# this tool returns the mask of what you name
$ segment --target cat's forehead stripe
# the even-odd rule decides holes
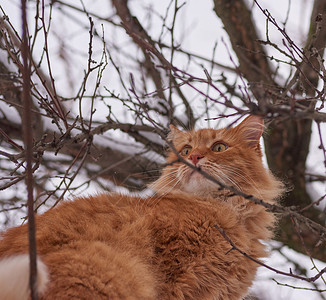
[[[176,145],[183,146],[187,144],[191,145],[192,147],[196,147],[206,145],[204,146],[210,147],[214,142],[219,141],[224,141],[226,137],[225,135],[226,131],[223,129],[200,129],[196,131],[195,130],[191,131],[185,132],[181,135],[177,136],[174,141]]]
[[[210,144],[217,139],[223,138],[222,137],[221,130],[205,129],[200,129],[194,133],[193,139],[195,144]]]

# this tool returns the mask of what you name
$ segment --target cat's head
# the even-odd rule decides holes
[[[264,129],[264,124],[262,119],[257,116],[249,116],[244,121],[234,128],[214,129],[202,129],[195,131],[182,132],[173,126],[170,126],[171,130],[168,138],[173,145],[174,149],[171,149],[167,158],[168,165],[165,167],[160,178],[150,186],[158,193],[163,193],[175,191],[180,191],[200,195],[214,195],[219,192],[220,186],[205,177],[199,172],[180,161],[179,157],[213,177],[223,185],[233,186],[237,189],[268,201],[275,197],[280,193],[281,185],[264,167],[262,163],[262,156],[259,141]]]

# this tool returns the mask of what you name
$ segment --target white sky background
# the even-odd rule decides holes
[[[65,96],[70,96],[74,94],[82,81],[84,71],[86,68],[89,34],[69,18],[60,16],[54,9],[52,24],[58,36],[51,36],[50,43],[50,53],[52,61],[52,69],[56,82],[58,93]],[[232,50],[220,21],[213,10],[213,1],[207,1],[189,0],[177,17],[176,38],[182,44],[182,48],[205,57],[211,58],[214,44],[217,43],[215,59],[224,64],[232,66],[227,52]],[[308,299],[321,299],[311,291],[295,290],[291,288],[278,286],[269,279],[274,273],[260,268],[258,279],[252,290],[259,291],[260,299],[272,300],[281,299],[291,300]],[[286,28],[288,33],[299,46],[303,46],[308,28],[313,0],[292,0]],[[143,7],[153,6],[156,11],[164,15],[169,1],[165,0],[155,1],[147,0],[137,1],[129,1],[133,12],[141,21],[147,14]],[[313,139],[311,145],[311,152],[308,158],[308,167],[316,173],[324,174],[322,151],[316,151],[319,144],[318,134],[314,125]],[[282,0],[261,0],[259,2],[263,8],[267,8],[279,23],[285,21],[288,7],[288,1]],[[20,20],[19,1],[13,0],[2,0],[1,5],[9,16],[16,28],[20,28]],[[108,16],[114,15],[109,1],[99,0],[84,0],[85,6],[95,12]],[[132,51],[135,49],[126,49],[128,37],[121,31],[111,29],[104,27],[105,36],[107,40],[113,39],[121,47],[121,51]],[[290,266],[280,254],[274,253],[267,263],[285,271],[289,271]],[[254,21],[263,38],[266,28],[265,16],[259,11],[257,7],[253,7]],[[104,85],[120,89],[117,79],[112,75],[113,69],[109,66],[104,73],[103,80]],[[303,261],[309,270],[313,266],[308,258],[299,254],[295,254],[292,250],[285,250],[286,255],[291,257],[301,265]],[[65,64],[58,58],[60,51],[59,40],[69,42],[67,55],[69,59]],[[159,18],[152,16],[150,23],[149,35],[156,36],[161,29]],[[320,183],[311,185],[311,190],[315,198],[325,193],[325,185]],[[282,36],[270,26],[270,35],[275,43],[281,44]],[[99,58],[102,50],[101,42],[94,42],[93,49],[95,57]],[[118,102],[113,104],[117,111],[125,116],[127,120],[131,117]],[[194,99],[193,105],[199,109],[203,106],[190,90],[187,95],[190,99]],[[207,126],[207,122],[202,118],[196,126],[203,127]],[[182,68],[186,62],[182,60],[178,61],[178,56],[175,64]],[[308,284],[296,281],[292,285],[303,287]],[[79,21],[88,26],[87,17]],[[222,120],[221,125],[227,125],[230,120]],[[281,282],[289,282],[286,277],[279,278]],[[101,24],[97,21],[96,28],[101,31]],[[78,1],[70,0],[71,4],[80,5]],[[315,262],[322,269],[326,264]],[[78,114],[78,110],[71,106],[73,113]],[[99,120],[107,116],[96,114]],[[216,126],[217,122],[212,122],[209,126]],[[85,115],[89,106],[85,105]],[[42,48],[37,49],[41,54]],[[248,1],[251,6],[253,1]],[[97,111],[102,111],[100,106]],[[85,192],[90,193],[90,188]],[[91,90],[91,84],[87,87]],[[325,124],[322,125],[325,132]],[[227,50],[222,38],[227,46]],[[311,271],[311,275],[316,273]],[[269,50],[272,55],[272,49]]]

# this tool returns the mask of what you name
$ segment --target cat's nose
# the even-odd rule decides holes
[[[193,154],[191,155],[190,155],[189,159],[192,160],[193,164],[196,165],[197,165],[198,161],[205,156],[201,155],[202,154]]]

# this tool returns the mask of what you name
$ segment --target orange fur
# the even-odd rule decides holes
[[[215,223],[224,230],[237,247],[256,259],[267,255],[260,240],[270,238],[275,217],[263,208],[225,190],[220,190],[218,185],[207,180],[199,173],[178,162],[167,166],[158,180],[151,185],[156,192],[154,196],[144,199],[129,196],[104,194],[66,202],[36,218],[36,232],[38,256],[47,267],[49,274],[49,283],[41,299],[239,299],[245,295],[254,278],[258,265],[235,250],[230,251],[230,245],[214,227]],[[262,166],[259,139],[263,129],[263,124],[259,117],[249,117],[235,128],[215,130],[211,129],[204,129],[184,133],[172,127],[170,138],[177,150],[181,151],[186,144],[192,149],[183,158],[191,162],[190,155],[200,155],[198,166],[221,182],[232,185],[245,192],[256,196],[270,203],[281,193],[281,184]],[[10,229],[4,233],[0,242],[0,258],[13,257],[27,252],[27,227],[25,225]],[[213,152],[211,146],[217,142],[224,143],[228,148],[223,152]],[[171,150],[167,161],[171,163],[177,159],[177,155]],[[7,271],[0,269],[0,274]]]

